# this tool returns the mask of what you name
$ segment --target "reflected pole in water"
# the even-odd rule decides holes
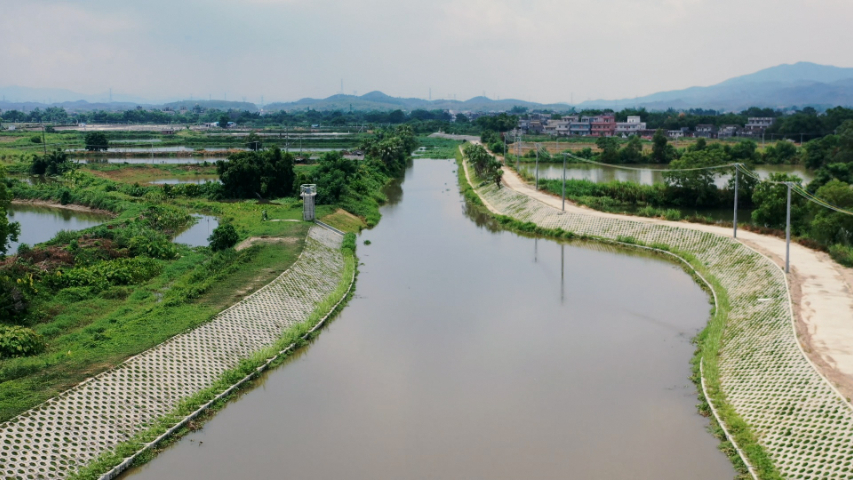
[[[565,245],[561,244],[561,306],[564,302],[564,246]]]
[[[791,197],[792,183],[787,181],[787,200],[786,223],[786,248],[785,271],[786,273],[790,273],[789,265],[790,251],[791,218]]]
[[[535,238],[534,241],[534,263],[537,263],[538,261],[538,238]]]
[[[564,157],[562,177],[562,211],[565,212],[565,193],[566,173],[566,165],[567,155],[568,154],[564,153]]]
[[[739,172],[738,163],[735,166],[735,178],[734,201],[733,224],[733,238],[737,239],[737,224],[738,202],[738,196],[739,176]]]

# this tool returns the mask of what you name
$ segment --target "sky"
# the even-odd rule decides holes
[[[341,92],[360,95],[374,90],[403,97],[465,99],[479,95],[544,102],[579,102],[590,99],[632,98],[661,91],[708,85],[780,64],[804,61],[853,68],[852,41],[853,0],[294,0],[0,0],[0,85],[67,89],[87,94],[130,94],[154,100],[214,98],[255,102],[290,101],[306,97],[322,98]]]

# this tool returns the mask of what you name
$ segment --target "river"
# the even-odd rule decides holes
[[[320,337],[282,366],[264,375],[255,387],[148,464],[124,475],[135,480],[170,478],[193,479],[272,478],[313,479],[673,479],[731,479],[734,470],[706,429],[709,421],[696,413],[696,389],[689,381],[692,337],[706,324],[710,308],[706,294],[679,267],[655,257],[593,243],[563,243],[524,237],[495,228],[488,219],[469,213],[458,192],[454,161],[415,160],[402,185],[392,185],[380,225],[359,236],[360,273],[355,297]]]

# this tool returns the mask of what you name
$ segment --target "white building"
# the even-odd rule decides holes
[[[639,135],[640,131],[646,130],[646,123],[641,121],[641,116],[629,116],[626,122],[616,122],[616,135]]]

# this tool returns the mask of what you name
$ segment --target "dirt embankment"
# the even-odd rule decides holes
[[[97,209],[81,205],[73,204],[69,204],[63,205],[59,203],[41,200],[29,200],[15,199],[11,201],[13,205],[25,205],[46,207],[63,209],[67,210],[107,215],[112,217],[116,217],[116,214],[107,210]]]

